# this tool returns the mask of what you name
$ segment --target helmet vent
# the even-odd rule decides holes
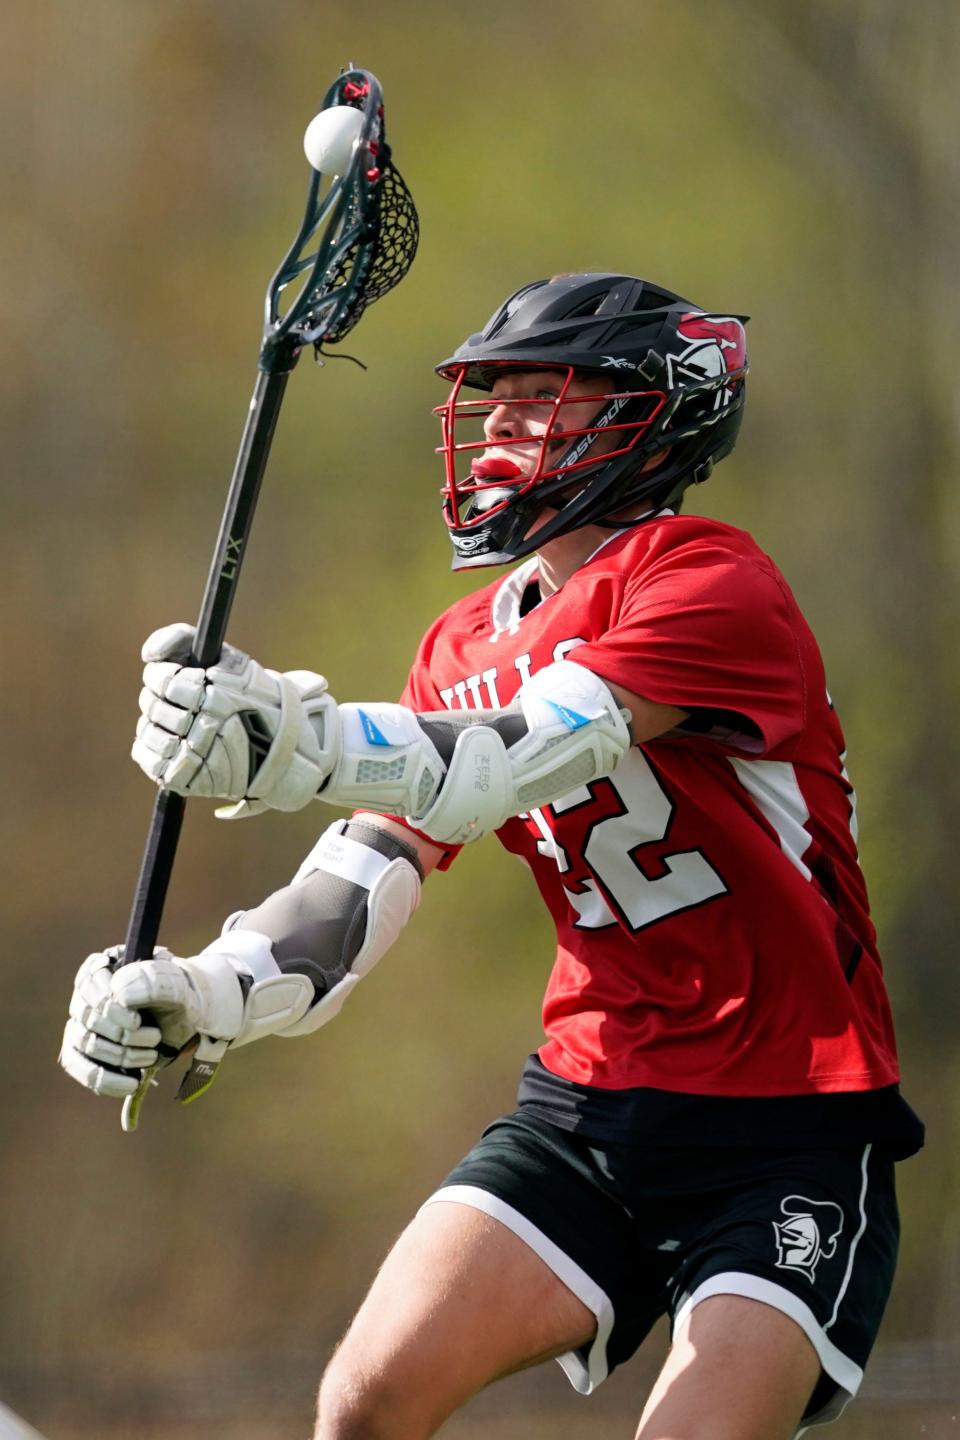
[[[498,312],[496,312],[479,338],[488,341],[494,338],[514,317],[520,309],[523,302],[530,293],[541,288],[544,282],[538,281],[525,286],[508,299]]]
[[[680,298],[671,293],[659,290],[645,283],[641,292],[634,300],[633,309],[641,311],[659,309],[674,303]]]
[[[591,297],[567,312],[564,318],[568,319],[595,316],[600,312],[605,297],[602,293]]]

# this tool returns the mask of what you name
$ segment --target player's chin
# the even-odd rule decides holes
[[[525,533],[523,537],[525,541],[532,538],[550,521],[560,512],[552,507],[544,507]]]

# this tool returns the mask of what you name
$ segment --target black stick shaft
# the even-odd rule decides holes
[[[215,663],[221,653],[245,549],[287,381],[290,370],[271,373],[258,372],[198,618],[194,663],[206,668]],[[185,802],[181,796],[161,789],[156,799],[135,892],[124,951],[124,964],[151,956],[156,943],[183,818]]]

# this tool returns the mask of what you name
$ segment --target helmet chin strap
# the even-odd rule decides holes
[[[474,514],[484,514],[502,502],[511,498],[513,491],[509,486],[486,488],[475,493],[472,499],[470,508]]]
[[[558,476],[566,468],[584,459],[598,439],[621,414],[629,402],[619,395],[614,395],[609,404],[594,417],[589,431],[585,434],[577,436],[562,455],[556,469]],[[598,455],[597,460],[602,461],[603,457]]]
[[[709,457],[693,466],[683,460],[685,434],[681,431],[661,433],[653,437],[667,453],[660,463],[664,473],[658,478],[657,467],[643,474],[643,460],[633,479],[642,485],[642,494],[631,495],[631,487],[625,487],[625,493],[610,501],[613,514],[594,518],[587,522],[608,530],[625,530],[669,508],[679,510],[685,490],[691,483],[698,484],[709,478],[713,468],[713,459]],[[591,446],[613,418],[622,413],[622,408],[612,403],[600,418],[603,422],[589,438]],[[618,513],[630,506],[641,503],[647,507],[638,515],[616,518]],[[584,478],[598,473],[592,468],[584,473]],[[604,456],[596,458],[598,466],[603,466]],[[576,500],[577,495],[571,495],[566,504]]]
[[[569,466],[588,455],[591,448],[617,417],[622,415],[628,403],[619,396],[615,396],[602,412],[596,416],[588,434],[578,437],[562,456],[555,479],[559,478],[565,465]],[[606,456],[598,455],[591,467],[575,472],[570,477],[570,493],[561,490],[545,500],[562,515],[563,508],[577,500],[589,482],[605,464]],[[589,522],[611,529],[628,528],[637,521],[632,519],[626,521],[600,520]],[[623,504],[618,504],[617,509],[623,508]]]

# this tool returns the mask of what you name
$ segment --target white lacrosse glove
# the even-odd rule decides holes
[[[123,946],[90,955],[77,972],[59,1062],[74,1079],[97,1094],[121,1099],[135,1092],[140,1082],[139,1072],[172,1061],[196,1036],[209,1036],[221,1053],[241,1026],[244,998],[239,974],[221,959],[215,964],[204,963],[206,957],[180,961],[165,949],[157,948],[153,959],[119,967]]]
[[[182,959],[159,947],[152,959],[121,966],[122,945],[89,956],[77,973],[59,1063],[74,1079],[94,1093],[120,1099],[136,1093],[143,1070],[169,1063],[196,1041],[196,1053],[213,1071],[230,1045],[239,1046],[298,1024],[315,1000],[315,985],[302,974],[281,974],[272,959],[270,938],[251,930],[221,935],[198,956]]]
[[[243,652],[226,645],[217,664],[205,670],[189,663],[196,630],[185,623],[175,623],[153,632],[144,645],[141,656],[146,663],[133,758],[151,780],[182,795],[212,797],[236,802],[217,811],[218,818],[239,818],[269,809],[297,810],[313,799],[338,760],[339,730],[336,719],[337,708],[323,676],[307,671],[278,672],[265,669]]]

